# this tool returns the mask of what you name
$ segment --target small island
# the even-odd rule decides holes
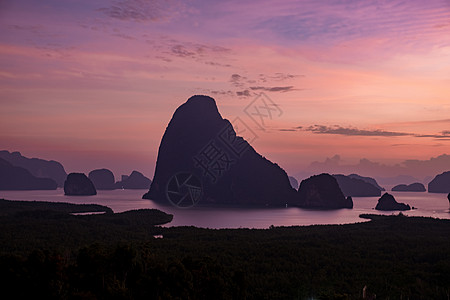
[[[387,211],[400,210],[410,210],[411,208],[408,204],[400,203],[396,201],[394,197],[390,194],[389,193],[385,193],[378,201],[378,202],[375,208],[377,210]]]
[[[299,188],[298,193],[299,206],[305,208],[328,209],[353,208],[352,197],[345,197],[336,179],[329,174],[323,172],[323,174],[311,176],[311,177],[302,181]]]
[[[66,181],[64,183],[64,191],[65,195],[72,196],[84,196],[95,195],[97,194],[96,189],[94,185],[90,179],[83,173],[70,173],[67,177]]]

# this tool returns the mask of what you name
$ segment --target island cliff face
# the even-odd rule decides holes
[[[319,175],[315,175],[301,182],[298,192],[299,206],[307,208],[329,209],[348,208],[354,208],[351,196],[346,198],[341,190],[337,181],[332,175],[324,173]]]
[[[57,188],[56,182],[50,178],[39,178],[32,175],[27,169],[20,167],[14,166],[6,160],[0,158],[0,190],[53,190]]]
[[[64,189],[65,195],[72,196],[83,196],[96,195],[97,193],[94,185],[90,179],[83,173],[70,173],[67,177],[66,181],[64,183]]]
[[[277,165],[271,162],[260,155],[242,138],[237,136],[230,122],[222,118],[218,110],[214,99],[207,96],[193,96],[176,110],[165,131],[159,149],[154,178],[151,184],[149,192],[145,194],[143,198],[167,203],[168,184],[171,179],[181,173],[188,173],[198,178],[201,183],[201,203],[235,204],[250,205],[297,205],[296,192],[291,186],[286,172]]]
[[[448,171],[443,173],[436,176],[428,185],[428,192],[437,193],[450,193],[450,171]]]

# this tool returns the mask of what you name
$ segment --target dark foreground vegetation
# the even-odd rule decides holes
[[[252,299],[362,299],[364,286],[367,300],[376,295],[376,299],[450,299],[450,220],[397,216],[364,216],[371,222],[346,225],[291,227],[274,227],[266,230],[240,229],[215,230],[190,227],[165,228],[154,225],[169,222],[172,216],[155,210],[133,211],[119,214],[107,213],[101,215],[77,216],[50,206],[43,209],[12,209],[13,203],[9,201],[9,212],[5,212],[3,204],[0,219],[0,282],[4,299]],[[160,234],[164,238],[154,238]]]

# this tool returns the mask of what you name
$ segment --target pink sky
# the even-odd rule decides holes
[[[152,178],[160,139],[175,109],[193,94],[206,94],[215,98],[223,117],[232,120],[238,117],[253,129],[258,137],[252,144],[258,152],[280,165],[290,174],[302,171],[313,161],[322,161],[337,154],[348,163],[357,163],[362,157],[388,165],[411,159],[425,160],[450,152],[450,3],[446,1],[319,1],[157,1],[132,0],[114,1],[60,0],[38,1],[15,0],[0,2],[0,149],[19,151],[25,156],[59,160],[69,172],[87,172],[96,168],[110,168],[118,177],[135,169]],[[263,131],[243,111],[262,91],[281,109],[282,114],[266,121]]]

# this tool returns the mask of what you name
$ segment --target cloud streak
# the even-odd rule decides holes
[[[359,129],[351,127],[343,127],[338,125],[332,126],[318,125],[314,125],[302,129],[302,130],[311,132],[317,134],[328,134],[350,136],[358,136],[381,137],[391,137],[406,136],[410,136],[410,133],[403,132],[387,131],[379,129],[373,130],[369,130]]]
[[[106,15],[106,16],[123,21],[140,22],[149,22],[147,21],[156,22],[167,21],[174,15],[176,11],[182,11],[182,2],[172,1],[148,0],[149,1],[139,0],[123,0],[121,1],[114,1],[111,6],[99,8],[98,10]]]
[[[259,74],[256,79],[252,79],[242,75],[235,73],[231,75],[229,81],[235,88],[240,89],[236,93],[237,96],[242,97],[248,97],[256,95],[260,92],[274,92],[283,93],[302,90],[296,88],[292,85],[282,86],[267,86],[266,83],[276,83],[289,81],[298,77],[302,77],[302,75],[294,75],[292,74],[278,72],[274,74]]]
[[[293,88],[295,87],[293,86],[288,86],[270,87],[258,86],[254,86],[249,88],[252,90],[259,91],[278,92],[287,92],[297,90]]]
[[[450,139],[450,130],[444,130],[438,133],[434,134],[422,134],[407,132],[395,131],[391,131],[379,129],[359,129],[355,127],[345,127],[338,125],[329,126],[325,125],[313,125],[309,126],[299,126],[292,128],[283,128],[278,131],[303,131],[310,132],[316,134],[324,134],[333,135],[350,136],[373,137],[408,137],[423,138],[432,138],[442,140],[446,140]]]

